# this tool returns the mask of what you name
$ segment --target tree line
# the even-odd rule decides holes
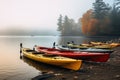
[[[58,25],[57,23],[58,27],[58,31],[60,31],[60,34],[63,36],[70,36],[71,34],[74,35],[78,35],[82,34],[80,26],[80,23],[74,23],[76,22],[72,19],[68,18],[69,17],[65,15],[65,16],[64,18],[61,14],[60,17],[58,19]]]
[[[114,0],[114,2],[112,6],[111,6],[107,3],[106,3],[102,0],[95,0],[95,2],[93,4],[93,8],[88,10],[89,11],[85,11],[87,12],[83,14],[82,19],[81,17],[77,23],[74,23],[76,22],[72,19],[69,19],[68,16],[65,16],[63,20],[63,16],[61,14],[60,17],[58,19],[58,31],[60,31],[61,35],[81,35],[83,34],[87,36],[101,36],[108,35],[106,36],[114,35],[118,35],[116,36],[120,35],[120,0]]]

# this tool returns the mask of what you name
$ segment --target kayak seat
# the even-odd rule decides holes
[[[26,50],[26,52],[33,52],[35,50]]]
[[[32,52],[34,54],[44,54],[41,52],[37,52],[33,50],[26,50],[26,52]]]
[[[50,54],[43,54],[43,56],[48,57],[56,57],[58,55]]]
[[[34,51],[34,52],[31,53],[36,54],[43,54],[45,53],[39,52]]]

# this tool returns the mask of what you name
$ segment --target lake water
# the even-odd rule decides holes
[[[90,41],[105,41],[113,39],[115,39],[115,37],[105,37],[89,38],[82,37],[78,36],[76,37],[68,36],[70,37],[65,36],[67,37],[50,36],[31,36],[33,37],[29,36],[1,36],[0,39],[0,80],[30,80],[36,76],[41,74],[43,70],[44,71],[48,70],[48,71],[52,70],[57,72],[56,69],[52,68],[52,67],[41,63],[41,64],[38,63],[30,60],[23,57],[24,58],[20,59],[20,43],[23,43],[23,47],[26,47],[33,48],[34,45],[39,45],[48,47],[52,47],[54,41],[55,42],[58,44],[65,44],[69,41],[73,41],[78,44],[85,42],[83,43]]]

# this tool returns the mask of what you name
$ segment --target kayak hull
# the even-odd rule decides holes
[[[113,51],[114,50],[108,49],[96,49],[92,48],[84,49],[72,49],[67,47],[57,46],[58,49],[63,50],[76,51],[83,52],[87,52],[100,53],[112,53]]]
[[[88,61],[101,62],[105,62],[109,59],[110,55],[109,53],[97,53],[85,52],[71,51],[63,51],[58,49],[43,47],[37,46],[36,49],[37,51],[42,52],[49,54],[52,54],[62,56],[71,58],[80,59]]]
[[[22,48],[22,50],[23,56],[24,56],[30,59],[40,62],[44,63],[58,66],[69,69],[75,70],[79,70],[82,64],[82,60],[78,60],[64,57],[52,55],[48,55],[39,53],[35,54],[37,53],[28,48]]]

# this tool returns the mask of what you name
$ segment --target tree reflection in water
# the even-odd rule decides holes
[[[23,58],[20,57],[22,60],[30,66],[35,68],[36,69],[40,71],[40,75],[35,76],[37,77],[32,78],[32,80],[43,80],[43,78],[55,77],[54,76],[56,77],[59,76],[59,77],[66,74],[70,74],[69,73],[71,70],[66,69],[58,67],[51,65],[46,64],[35,61],[32,60],[23,56],[21,57]]]

